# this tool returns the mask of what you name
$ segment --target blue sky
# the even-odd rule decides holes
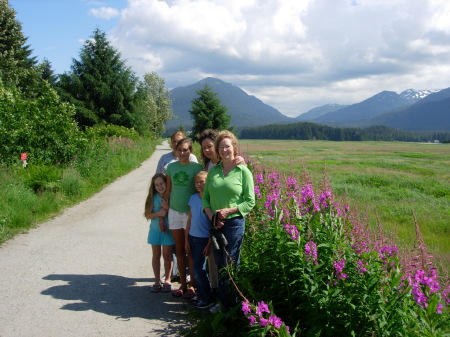
[[[155,71],[164,78],[169,89],[194,83],[208,76],[216,77],[240,87],[286,115],[296,116],[322,104],[353,104],[386,90],[400,92],[409,89],[442,89],[450,87],[450,1],[444,0],[197,0],[9,0],[10,6],[15,9],[31,48],[39,59],[48,58],[57,74],[69,71],[73,58],[78,59],[83,41],[89,39],[96,26],[105,32],[113,45],[139,77],[145,73]]]

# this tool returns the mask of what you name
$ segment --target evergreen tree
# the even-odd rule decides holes
[[[230,124],[231,116],[227,114],[227,108],[221,104],[221,101],[217,98],[217,94],[211,90],[211,89],[206,83],[204,88],[198,91],[197,92],[198,97],[193,99],[192,103],[192,107],[189,112],[194,122],[192,129],[192,137],[196,140],[196,136],[206,129],[227,130],[232,130]]]
[[[39,77],[34,67],[36,64],[36,58],[31,56],[32,51],[28,45],[26,45],[27,39],[22,32],[22,27],[20,22],[16,20],[16,14],[15,10],[11,8],[7,0],[0,0],[0,79],[4,85],[18,88],[25,92],[30,90],[35,87]]]
[[[169,119],[173,118],[172,111],[172,102],[170,98],[170,91],[165,88],[165,80],[158,76],[156,72],[144,74],[144,81],[140,82],[137,97],[136,120],[136,130],[142,134],[148,134],[149,132],[156,138],[160,137],[164,131],[164,125]]]
[[[45,58],[44,59],[37,67],[37,70],[41,77],[45,80],[51,85],[54,86],[57,80],[57,76],[56,76],[49,60]]]
[[[105,33],[96,28],[93,33],[92,39],[86,41],[80,53],[80,60],[73,59],[71,71],[61,75],[58,83],[62,99],[74,103],[77,111],[75,119],[82,126],[89,126],[99,123],[106,123],[120,125],[126,127],[135,127],[134,109],[137,78],[121,58],[120,53],[110,45]]]

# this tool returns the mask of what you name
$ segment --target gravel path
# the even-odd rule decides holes
[[[174,298],[168,293],[150,293],[150,286],[154,280],[151,265],[151,247],[147,243],[148,223],[142,215],[144,203],[150,179],[156,169],[157,162],[161,155],[170,151],[169,146],[165,143],[156,149],[153,155],[137,169],[113,183],[91,198],[65,211],[55,218],[7,242],[0,247],[0,337],[30,336],[36,337],[69,336],[174,336],[187,325],[187,306],[185,301]]]

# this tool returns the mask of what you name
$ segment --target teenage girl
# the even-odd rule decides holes
[[[172,292],[172,296],[190,298],[195,296],[194,288],[194,273],[191,271],[191,279],[190,288],[187,287],[186,272],[185,232],[190,209],[188,203],[190,198],[196,191],[194,183],[194,177],[203,169],[200,164],[190,161],[190,155],[192,151],[192,141],[186,137],[177,142],[176,148],[178,160],[169,164],[166,171],[167,177],[167,188],[164,197],[169,199],[169,229],[171,230],[175,243],[176,253],[180,278],[180,288]]]
[[[161,173],[156,173],[152,178],[147,198],[145,204],[145,211],[144,215],[148,220],[151,219],[147,242],[152,245],[152,266],[155,278],[155,282],[151,288],[152,293],[161,291],[166,292],[171,292],[171,282],[172,260],[171,255],[174,242],[172,234],[168,229],[167,220],[168,207],[163,197],[167,187],[167,178],[165,174]],[[164,261],[165,279],[163,284],[161,285],[160,265],[161,255]],[[158,220],[161,216],[163,221]]]

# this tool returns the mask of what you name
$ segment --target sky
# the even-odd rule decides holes
[[[355,104],[385,90],[400,92],[409,89],[423,90],[450,88],[450,1],[446,0],[9,0],[10,6],[16,10],[16,19],[21,22],[24,35],[38,60],[48,59],[57,74],[69,71],[74,59],[78,59],[84,41],[90,38],[96,28],[105,32],[112,45],[137,75],[142,78],[145,73],[155,72],[164,79],[168,89],[190,85],[206,77],[215,77],[237,86],[288,116],[294,117],[311,109],[326,104]]]

